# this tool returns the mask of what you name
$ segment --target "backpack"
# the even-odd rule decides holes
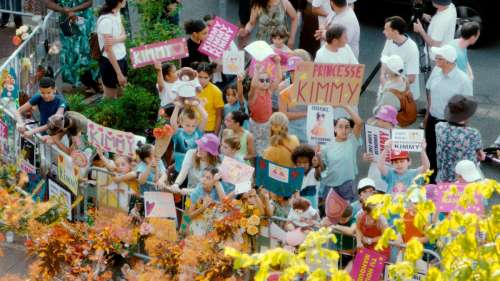
[[[389,91],[395,95],[399,99],[400,103],[400,110],[397,115],[397,119],[400,127],[408,127],[416,121],[417,117],[417,108],[416,103],[410,91],[408,85],[405,91],[399,91],[395,89],[389,89]]]

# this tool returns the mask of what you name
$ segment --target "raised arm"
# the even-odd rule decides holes
[[[163,91],[164,87],[164,79],[162,71],[162,67],[160,62],[156,61],[154,65],[154,66],[156,73],[157,79],[157,83],[158,91],[161,93]]]
[[[272,92],[276,91],[279,87],[279,86],[283,79],[283,75],[281,65],[281,59],[279,55],[275,55],[273,58],[274,61],[276,65],[276,80],[272,82],[270,89]]]
[[[353,111],[351,107],[347,106],[340,106],[345,109],[348,114],[350,115],[354,122],[354,125],[353,132],[357,139],[358,138],[360,137],[363,129],[363,121],[359,115],[359,114]]]
[[[419,167],[419,172],[422,173],[426,172],[430,167],[430,161],[426,153],[426,149],[427,145],[425,140],[422,141],[421,160],[422,165],[423,166]]]
[[[240,103],[240,106],[243,107],[245,102],[244,95],[243,81],[244,79],[244,73],[237,75],[237,96]]]
[[[179,127],[178,118],[178,116],[180,112],[181,107],[182,107],[180,102],[174,102],[175,106],[173,111],[172,114],[170,122],[172,127],[175,130],[173,131],[177,131]]]
[[[204,130],[205,130],[208,118],[208,114],[205,109],[203,105],[200,103],[198,103],[197,108],[197,109],[201,116],[201,120],[198,127],[200,131],[204,132]]]
[[[387,155],[390,151],[392,146],[392,142],[391,140],[387,140],[384,145],[384,148],[377,162],[377,166],[382,176],[387,176],[388,172],[387,168],[385,164],[385,160],[387,157]]]
[[[283,0],[283,3],[285,7],[285,9],[289,17],[291,22],[290,35],[288,42],[288,47],[292,49],[294,48],[295,42],[295,37],[297,32],[298,26],[298,18],[296,10],[288,0]]]

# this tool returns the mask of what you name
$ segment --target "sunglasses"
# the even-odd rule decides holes
[[[259,83],[270,83],[270,79],[268,78],[264,79],[262,78],[258,80],[261,82]]]

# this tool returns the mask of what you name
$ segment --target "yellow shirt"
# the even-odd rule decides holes
[[[208,115],[207,125],[206,123],[205,131],[214,131],[216,126],[216,115],[218,109],[223,109],[224,103],[221,90],[215,85],[210,82],[202,91],[197,97],[205,103],[204,107]]]
[[[282,166],[289,167],[293,167],[295,166],[292,160],[292,152],[300,143],[298,139],[295,135],[289,135],[288,139],[284,141],[283,145],[272,146],[268,146],[263,153],[263,158],[270,161]]]

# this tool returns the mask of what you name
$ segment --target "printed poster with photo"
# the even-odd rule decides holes
[[[30,139],[22,137],[21,140],[21,151],[23,156],[23,160],[21,160],[20,167],[23,171],[29,174],[32,173],[36,173],[36,145],[34,141]]]
[[[324,145],[332,141],[334,137],[334,132],[332,126],[334,118],[333,113],[333,108],[329,106],[309,105],[307,111],[307,131],[308,143],[312,145]]]
[[[67,218],[68,220],[72,220],[72,204],[71,193],[58,184],[53,180],[49,178],[48,180],[48,184],[49,198],[53,198],[61,196],[64,198],[68,212]]]
[[[17,155],[15,142],[16,132],[17,134],[16,125],[16,120],[7,113],[2,111],[1,114],[2,115],[1,119],[1,126],[0,131],[1,129],[0,148],[0,156],[5,159],[9,159],[13,161]]]
[[[288,197],[292,195],[301,188],[304,175],[304,168],[290,168],[281,166],[257,156],[256,165],[256,186],[262,186],[266,189],[280,196]]]
[[[4,69],[2,73],[0,73],[0,75],[1,97],[9,100],[15,102],[17,108],[19,96],[19,85],[17,82],[16,73],[14,68],[9,68],[11,69]]]

